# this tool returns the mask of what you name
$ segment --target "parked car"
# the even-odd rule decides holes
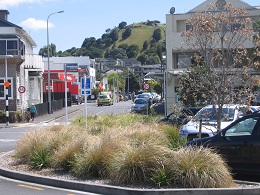
[[[97,99],[97,104],[98,106],[107,105],[113,105],[113,99],[110,95],[106,94],[102,94],[98,96]]]
[[[82,99],[81,96],[80,96],[76,94],[71,94],[71,101],[72,103],[81,104],[82,103]]]
[[[143,93],[139,94],[135,97],[138,98],[143,98],[147,99],[147,100],[150,106],[151,105],[153,104],[153,100],[151,99],[153,99],[151,94],[149,93]]]
[[[178,134],[188,140],[191,140],[199,137],[199,131],[200,121],[202,122],[201,133],[201,137],[211,137],[215,134],[217,133],[217,119],[214,113],[213,107],[214,106],[211,105],[204,107],[187,123],[188,124],[183,125]],[[241,117],[246,114],[248,110],[250,113],[254,112],[251,109],[247,110],[247,105],[227,104],[223,105],[223,106],[221,122],[221,129],[225,128],[226,127],[234,121],[240,117]]]
[[[234,173],[256,174],[260,176],[260,115],[259,111],[254,113],[246,115],[240,118],[233,122],[228,126],[214,136],[205,138],[197,139],[186,143],[184,147],[189,146],[209,147],[215,149],[215,151],[225,158],[228,164],[231,168]]]
[[[145,98],[136,98],[133,103],[132,107],[131,108],[131,112],[135,112],[140,113],[142,112],[145,113],[150,110],[148,109],[150,108],[148,100]]]
[[[187,107],[183,108],[182,109],[182,110],[178,112],[178,111],[171,112],[171,113],[164,117],[164,118],[157,121],[159,123],[166,123],[180,125],[186,124],[202,107],[193,107],[185,108]]]

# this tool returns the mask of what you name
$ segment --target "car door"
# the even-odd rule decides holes
[[[222,131],[222,142],[218,144],[217,148],[222,155],[227,158],[228,163],[235,172],[246,172],[244,173],[254,172],[255,169],[257,169],[257,160],[259,164],[259,161],[254,157],[257,153],[259,157],[259,135],[257,136],[258,131],[259,133],[259,116],[248,116],[240,119],[235,123],[234,123]]]

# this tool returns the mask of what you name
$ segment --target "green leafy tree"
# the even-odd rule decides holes
[[[113,42],[117,41],[119,36],[118,29],[117,30],[116,28],[112,30],[109,35],[109,38],[111,38]]]
[[[50,57],[54,57],[57,56],[56,45],[52,43],[49,45],[49,55]],[[40,48],[38,55],[39,53],[39,55],[47,57],[48,53],[48,49],[47,46],[42,47],[44,48]]]
[[[146,59],[146,64],[150,65],[155,64],[159,64],[160,63],[160,59],[159,59],[158,55],[154,55],[153,57],[152,55],[150,56]]]
[[[114,48],[110,50],[105,53],[105,57],[107,58],[120,59],[127,59],[127,55],[125,50],[121,48]]]
[[[145,40],[143,44],[143,50],[149,49],[148,48],[149,45],[147,40]]]
[[[131,36],[132,31],[133,30],[129,27],[128,26],[122,34],[122,38],[125,39],[126,39]]]
[[[136,58],[139,52],[139,46],[134,44],[132,45],[130,45],[126,51],[128,58]]]
[[[130,70],[129,71],[129,92],[133,92],[133,91],[137,92],[141,87],[139,81],[139,75],[134,73]],[[125,78],[127,78],[125,84],[125,90],[127,93],[128,89],[128,73],[126,69],[124,72]]]
[[[123,21],[120,23],[119,24],[118,28],[120,29],[124,29],[127,25],[127,23]]]
[[[161,28],[158,28],[154,30],[153,35],[154,36],[152,36],[155,41],[157,42],[162,39],[162,35]]]
[[[142,66],[143,65],[146,63],[146,59],[149,57],[145,54],[142,54],[138,56],[137,60],[141,62]]]

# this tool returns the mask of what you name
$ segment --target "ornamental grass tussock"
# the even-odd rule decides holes
[[[108,180],[110,184],[138,186],[143,185],[147,187],[168,188],[217,188],[232,187],[235,185],[229,169],[222,157],[217,154],[212,150],[207,148],[200,148],[182,147],[184,142],[178,138],[178,127],[170,125],[156,123],[156,117],[142,116],[134,114],[118,115],[90,116],[87,129],[83,126],[82,118],[76,118],[69,126],[61,125],[46,128],[36,129],[26,134],[17,144],[14,156],[17,162],[21,164],[25,164],[36,170],[43,169],[50,169],[66,171],[79,179],[83,178]],[[99,129],[95,132],[93,129]]]

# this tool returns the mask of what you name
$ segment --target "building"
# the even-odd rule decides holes
[[[208,0],[186,13],[180,14],[174,14],[174,8],[171,9],[171,13],[166,15],[166,38],[167,64],[164,76],[165,80],[165,84],[166,96],[165,98],[166,102],[166,114],[171,112],[171,106],[178,102],[178,93],[177,95],[178,82],[177,77],[182,71],[184,69],[191,66],[191,58],[197,52],[191,50],[183,44],[183,39],[181,36],[181,32],[185,31],[191,27],[187,24],[185,22],[193,13],[206,11],[208,9],[208,5],[212,5],[218,3],[219,6],[217,11],[223,11],[223,5],[230,3],[236,8],[246,8],[248,12],[248,16],[254,21],[260,21],[260,7],[255,7],[248,4],[240,0]],[[245,48],[252,48],[253,42],[248,42]],[[185,62],[185,67],[181,65]]]
[[[0,10],[0,110],[6,110],[6,100],[4,83],[6,76],[10,85],[8,88],[8,110],[11,111],[23,110],[27,108],[32,103],[38,104],[42,102],[42,81],[43,65],[41,56],[35,55],[33,53],[33,48],[36,47],[36,43],[34,41],[25,30],[18,26],[8,21],[8,16],[9,12],[6,10]]]
[[[88,56],[81,57],[77,57],[72,56],[68,57],[51,57],[49,58],[50,68],[50,86],[51,92],[65,92],[65,67],[67,67],[67,92],[71,92],[71,94],[81,95],[81,80],[84,76],[85,75],[91,78],[91,84],[90,88],[92,89],[95,88],[96,74],[95,69],[90,67],[91,62]],[[44,68],[44,75],[43,73],[44,82],[43,87],[44,85],[44,92],[48,92],[48,58],[43,58]]]

